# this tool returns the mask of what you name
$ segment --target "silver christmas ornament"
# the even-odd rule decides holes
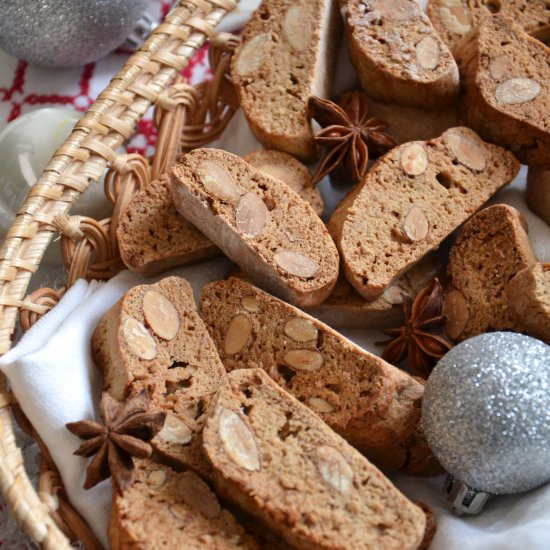
[[[457,512],[478,513],[487,498],[487,494],[509,494],[530,490],[550,480],[550,346],[530,337],[510,332],[495,332],[474,337],[456,346],[443,357],[433,370],[428,380],[423,398],[422,421],[428,443],[442,465],[452,476],[447,483],[446,490]]]
[[[0,48],[16,57],[37,64],[54,67],[65,67],[81,65],[96,60],[112,51],[126,40],[133,32],[149,4],[149,0],[79,0],[75,1],[57,0],[3,0],[0,4]]]

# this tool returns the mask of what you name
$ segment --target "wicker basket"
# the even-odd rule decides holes
[[[109,85],[78,123],[66,142],[60,147],[31,191],[13,223],[0,250],[0,355],[10,350],[19,312],[22,328],[26,329],[58,302],[65,289],[42,289],[26,297],[26,292],[32,275],[37,271],[46,248],[55,234],[60,232],[63,257],[68,271],[67,287],[80,277],[108,279],[123,268],[118,252],[115,233],[119,214],[135,192],[170,168],[178,153],[210,142],[222,132],[237,108],[237,100],[227,75],[230,57],[237,40],[227,34],[216,35],[214,29],[226,14],[236,8],[239,0],[182,0],[141,48],[113,78]],[[81,540],[87,548],[102,548],[95,536],[67,500],[59,475],[44,445],[38,440],[41,450],[39,490],[34,489],[24,469],[22,453],[15,443],[13,417],[28,434],[37,436],[10,394],[5,376],[0,375],[0,488],[15,518],[27,534],[45,548],[57,549],[70,548],[69,540]],[[159,132],[157,151],[150,161],[138,155],[117,155],[116,151],[135,131],[136,124],[152,104],[156,107],[155,117]],[[114,206],[112,218],[98,221],[68,214],[71,206],[93,181],[99,180],[108,167],[104,190]],[[211,42],[210,57],[214,78],[195,87],[188,86],[178,75],[194,53],[208,38]]]

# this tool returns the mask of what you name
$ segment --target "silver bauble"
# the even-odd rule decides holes
[[[521,492],[534,488],[550,480],[550,346],[530,337],[510,332],[495,332],[474,337],[456,346],[441,359],[429,377],[425,390],[422,409],[422,420],[428,443],[444,468],[451,474],[469,486],[492,494],[507,494]]]
[[[81,65],[95,60],[109,53],[126,40],[149,4],[149,0],[3,0],[0,4],[0,47],[15,57],[37,64],[55,67],[65,67]]]

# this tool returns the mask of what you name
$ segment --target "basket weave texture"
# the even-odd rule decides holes
[[[19,211],[0,249],[0,355],[10,350],[19,312],[24,330],[57,303],[64,290],[42,289],[28,297],[26,292],[32,276],[38,269],[44,253],[53,236],[59,231],[64,261],[68,269],[67,287],[80,277],[108,279],[123,268],[117,250],[116,231],[118,216],[135,192],[170,169],[178,153],[212,141],[223,131],[238,105],[227,75],[230,55],[237,42],[229,35],[216,35],[214,29],[225,15],[236,8],[239,0],[182,0],[137,53],[132,56],[77,124],[68,139],[56,152]],[[80,539],[87,548],[101,548],[97,539],[67,500],[56,469],[40,440],[42,460],[38,493],[32,486],[24,468],[22,455],[14,436],[14,416],[27,434],[36,435],[9,391],[5,377],[0,374],[0,489],[15,518],[28,535],[47,549],[71,548],[69,540]],[[117,155],[116,151],[134,132],[138,121],[152,105],[156,105],[156,119],[159,132],[157,151],[150,162],[139,155]],[[108,167],[104,188],[114,207],[112,218],[99,221],[68,215],[72,205],[91,183],[100,180]],[[212,44],[210,59],[214,75],[213,80],[193,88],[177,77],[194,53],[208,38]]]

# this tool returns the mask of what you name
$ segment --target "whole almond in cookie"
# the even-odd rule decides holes
[[[236,50],[232,62],[231,75],[240,99],[240,104],[251,128],[257,139],[268,149],[283,151],[306,162],[313,161],[317,155],[317,150],[312,141],[312,130],[307,111],[307,103],[310,96],[327,97],[335,66],[341,26],[336,0],[264,0],[243,29],[242,43]]]
[[[522,324],[518,322],[510,306],[505,290],[510,280],[519,272],[535,263],[536,259],[525,228],[525,222],[520,213],[508,205],[500,204],[486,208],[475,215],[464,225],[451,249],[448,264],[449,287],[445,299],[444,311],[448,319],[446,330],[449,337],[461,341],[485,332],[496,330],[508,330],[523,331]]]
[[[410,502],[374,466],[336,434],[314,413],[283,390],[260,369],[235,370],[224,379],[204,432],[204,447],[216,473],[215,482],[219,492],[285,538],[293,548],[391,549],[416,550],[424,535],[426,518],[422,510]]]
[[[351,60],[357,71],[363,89],[378,100],[416,107],[435,109],[446,106],[457,97],[459,90],[459,75],[456,63],[448,48],[433,27],[430,20],[417,0],[343,0],[342,5],[344,10]]]
[[[209,237],[246,273],[272,292],[297,305],[305,306],[319,304],[329,295],[337,280],[339,263],[338,252],[323,223],[308,203],[282,181],[266,175],[235,155],[217,149],[197,149],[182,157],[172,172],[173,194],[176,207],[181,214]]]
[[[384,468],[388,463],[393,469],[409,468],[406,443],[417,430],[423,385],[407,374],[356,346],[321,322],[238,278],[213,282],[203,288],[201,302],[201,313],[228,371],[260,365],[282,387],[321,416],[326,423],[369,457],[373,456]],[[402,452],[393,460],[394,448],[402,446]],[[417,433],[414,446],[420,448],[420,437]],[[251,302],[255,304],[253,311],[245,306]],[[431,454],[426,444],[426,456]],[[418,452],[418,461],[423,460]]]
[[[499,14],[482,21],[474,34],[458,46],[456,54],[461,73],[463,92],[461,103],[461,114],[465,123],[487,140],[501,145],[513,151],[521,162],[525,164],[550,167],[550,117],[548,113],[550,68],[550,48],[530,36],[513,20]]]
[[[438,138],[424,142],[407,143],[395,148],[381,158],[366,175],[357,187],[342,201],[333,214],[328,226],[341,254],[344,273],[353,287],[368,300],[375,300],[408,269],[417,263],[430,251],[436,249],[447,236],[486,202],[494,193],[514,179],[519,169],[519,164],[512,154],[497,146],[484,142],[471,130],[459,127],[448,130]]]

